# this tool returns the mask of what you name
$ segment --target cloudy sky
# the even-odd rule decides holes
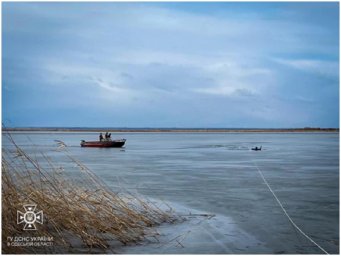
[[[2,38],[3,42],[2,61],[2,121],[8,126],[145,127],[202,127],[267,128],[290,127],[339,127],[339,7],[337,2],[321,3],[193,3],[32,3],[4,2],[2,9]]]

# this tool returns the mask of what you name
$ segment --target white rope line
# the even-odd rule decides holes
[[[287,217],[293,226],[304,236],[314,244],[321,250],[326,254],[330,255],[329,254],[329,253],[318,244],[311,238],[299,228],[296,224],[291,218],[274,192],[271,188],[269,184],[258,167],[254,161],[254,164],[262,178],[265,183],[270,191],[271,192],[278,203],[279,205],[282,209],[284,213]]]

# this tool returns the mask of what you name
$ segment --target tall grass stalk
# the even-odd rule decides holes
[[[8,134],[8,139],[14,147],[10,150],[3,148],[2,161],[2,253],[32,253],[41,252],[56,253],[77,252],[81,249],[91,252],[100,250],[116,252],[113,243],[118,246],[137,243],[149,237],[157,237],[157,232],[153,227],[165,222],[172,222],[177,218],[170,212],[162,210],[147,200],[128,193],[115,193],[110,189],[86,166],[72,156],[67,150],[63,153],[77,167],[83,183],[78,183],[69,178],[68,171],[59,166],[48,157],[42,153],[39,159],[29,154],[16,144],[12,137]],[[23,211],[23,205],[30,203],[38,206],[44,212],[44,223],[37,226],[37,231],[23,231],[23,225],[17,224],[17,210]],[[42,247],[8,246],[8,237],[19,237],[22,236],[46,236],[53,237],[53,247]]]

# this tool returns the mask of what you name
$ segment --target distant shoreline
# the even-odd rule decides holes
[[[235,132],[244,133],[269,133],[274,132],[272,133],[306,132],[339,132],[339,128],[278,128],[274,129],[266,128],[228,128],[60,128],[54,127],[46,128],[42,127],[36,128],[9,128],[7,127],[2,129],[3,132],[115,132],[125,132],[129,133],[134,132],[148,132],[161,133],[165,132],[184,133],[215,133],[213,132],[222,133],[231,133]]]

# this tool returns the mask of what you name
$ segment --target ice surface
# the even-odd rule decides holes
[[[173,210],[179,215],[184,216],[185,221],[174,224],[165,224],[157,228],[159,233],[158,241],[151,239],[136,246],[126,246],[116,250],[116,252],[124,254],[160,254],[164,253],[171,254],[231,254],[246,253],[251,251],[256,252],[270,253],[272,251],[265,247],[264,244],[243,230],[235,224],[232,218],[220,215],[213,215],[185,207],[181,205],[168,202],[167,204],[172,206]]]
[[[14,135],[17,143],[38,156],[37,151],[42,151],[71,173],[76,167],[68,164],[56,149],[55,140],[62,140],[67,144],[69,153],[80,160],[91,169],[114,190],[128,189],[150,198],[168,201],[179,211],[185,212],[195,208],[197,212],[215,214],[214,219],[196,218],[174,225],[159,226],[160,244],[146,243],[142,246],[121,248],[122,253],[262,253],[295,253],[322,254],[319,249],[295,230],[288,220],[259,175],[255,163],[260,169],[289,214],[299,227],[330,253],[339,254],[339,133],[192,133],[112,133],[113,138],[127,138],[125,149],[95,149],[83,148],[79,146],[80,140],[92,140],[99,135],[95,133],[32,133]],[[263,150],[256,152],[249,149],[255,146],[262,146]],[[179,240],[183,247],[175,240],[168,242],[180,235]],[[4,139],[3,145],[10,148]]]

